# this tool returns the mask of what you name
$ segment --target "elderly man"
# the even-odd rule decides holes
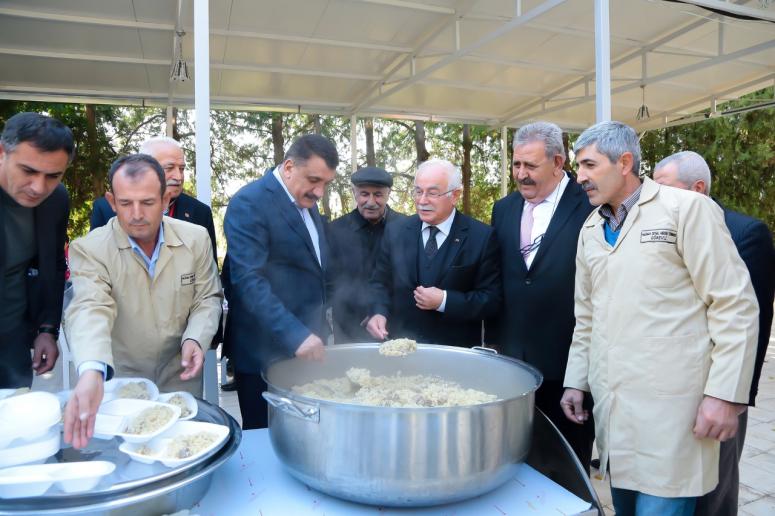
[[[30,387],[33,370],[39,375],[52,369],[58,357],[57,340],[61,315],[64,286],[65,262],[64,250],[69,207],[67,192],[60,183],[74,152],[72,132],[59,121],[36,113],[19,113],[8,119],[0,137],[0,261],[0,388]],[[32,347],[34,356],[29,355]]]
[[[108,175],[111,191],[105,195],[117,215],[106,225],[73,242],[70,247],[70,260],[74,297],[66,312],[65,325],[80,378],[65,412],[65,440],[77,447],[85,445],[92,434],[95,414],[103,395],[103,381],[113,375],[144,377],[156,382],[162,391],[186,390],[200,396],[202,389],[200,373],[204,355],[203,349],[213,338],[221,313],[222,292],[209,238],[205,228],[163,216],[169,198],[163,170],[157,161],[149,155],[138,154],[119,158],[112,166]]]
[[[319,359],[324,356],[324,342],[330,332],[325,319],[326,292],[326,273],[330,257],[322,219],[317,209],[317,202],[323,195],[327,184],[334,179],[339,160],[335,145],[320,135],[305,135],[296,139],[289,148],[282,164],[266,172],[264,177],[243,187],[232,197],[227,210],[224,225],[228,248],[223,274],[229,306],[224,342],[231,350],[244,429],[265,428],[268,421],[268,406],[260,394],[267,386],[259,374],[274,360],[296,356],[304,358]]]
[[[355,209],[331,223],[328,228],[328,234],[332,257],[332,278],[333,288],[332,301],[335,343],[367,342],[372,339],[364,327],[369,315],[368,281],[374,269],[386,225],[402,220],[407,217],[390,209],[387,204],[393,181],[391,175],[380,167],[365,167],[355,172],[351,177],[353,195],[356,203]]]
[[[758,327],[759,331],[757,351],[752,382],[748,400],[748,406],[754,406],[761,372],[769,340],[773,317],[773,303],[775,296],[775,252],[769,228],[761,221],[723,207],[724,219],[733,241],[748,270],[760,310]],[[715,489],[698,500],[695,515],[736,515],[738,506],[739,475],[738,464],[743,450],[747,421],[747,410],[739,416],[738,431],[735,437],[722,443],[720,447],[719,484]],[[684,151],[668,156],[655,166],[654,179],[657,183],[710,195],[711,177],[708,165],[700,155],[691,151]]]
[[[707,197],[659,185],[646,177],[642,182],[638,175],[640,156],[638,137],[633,129],[618,122],[602,122],[584,131],[574,146],[579,167],[578,179],[594,206],[600,206],[585,222],[579,237],[576,268],[576,324],[565,377],[566,390],[561,402],[566,415],[572,421],[582,423],[588,416],[581,403],[590,390],[595,402],[594,417],[602,472],[610,468],[613,503],[617,514],[657,514],[692,515],[698,497],[712,490],[718,482],[719,443],[736,435],[738,414],[748,400],[756,346],[758,308],[748,275],[723,222],[721,210]]]
[[[562,412],[559,402],[563,393],[563,381],[575,320],[573,309],[576,247],[580,228],[592,209],[582,188],[564,168],[566,158],[561,129],[553,123],[536,122],[519,128],[514,138],[513,161],[513,177],[520,190],[495,203],[493,210],[492,223],[501,248],[502,279],[504,300],[495,323],[487,322],[487,343],[497,343],[502,352],[536,366],[544,376],[544,381],[536,394],[535,403],[556,425],[573,449],[585,469],[590,464],[595,428],[591,420],[579,425],[569,422]],[[490,329],[496,330],[497,340],[491,340]],[[592,397],[586,397],[587,409],[591,410]]]
[[[460,170],[448,161],[433,159],[421,164],[416,172],[413,195],[418,214],[387,227],[375,270],[370,282],[372,294],[372,315],[366,329],[376,339],[407,337],[421,342],[471,347],[482,343],[482,320],[496,314],[501,298],[499,252],[498,243],[492,228],[456,211],[455,205],[462,192]]]

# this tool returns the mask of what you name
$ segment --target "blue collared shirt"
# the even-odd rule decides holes
[[[135,240],[132,237],[128,236],[128,240],[132,249],[133,249],[138,256],[142,258],[146,266],[148,274],[152,278],[154,277],[155,269],[159,256],[161,246],[164,242],[164,238],[163,221],[159,228],[159,235],[152,256],[149,258],[139,246]]]

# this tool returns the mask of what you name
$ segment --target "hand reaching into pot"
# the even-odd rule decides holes
[[[310,334],[301,344],[296,351],[295,355],[300,358],[321,361],[325,356],[325,350],[323,341],[315,334]]]

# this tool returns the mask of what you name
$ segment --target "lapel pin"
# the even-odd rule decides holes
[[[460,241],[459,238],[456,238],[455,237],[454,242],[458,243]]]
[[[185,212],[184,215],[186,218],[190,218],[190,214],[187,212]]]

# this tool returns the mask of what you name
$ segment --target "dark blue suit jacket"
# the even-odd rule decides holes
[[[269,169],[264,177],[241,188],[231,199],[225,217],[224,228],[229,250],[224,263],[223,279],[229,306],[226,326],[225,343],[237,370],[243,373],[257,374],[277,359],[291,357],[303,341],[313,333],[325,341],[329,333],[325,318],[326,290],[325,271],[329,257],[322,220],[316,208],[309,209],[318,231],[322,264],[318,263],[309,233],[296,207]]]
[[[34,217],[34,228],[37,245],[37,254],[29,265],[27,280],[27,322],[29,340],[26,344],[31,346],[37,331],[44,324],[58,328],[61,320],[66,264],[64,251],[69,212],[69,201],[68,194],[64,186],[60,184],[54,190],[49,197],[33,209]],[[6,254],[4,245],[0,245],[0,271],[5,269]],[[0,203],[0,228],[3,228],[4,211],[2,203]],[[0,292],[4,287],[4,275],[0,274]],[[0,244],[4,243],[4,238],[0,238]]]
[[[428,343],[470,347],[481,344],[481,321],[495,314],[501,301],[499,250],[492,228],[458,211],[439,255],[445,259],[435,287],[448,291],[444,313],[416,308],[413,292],[418,285],[418,260],[422,223],[417,214],[386,226],[376,267],[370,281],[373,303],[372,313],[385,315],[388,322],[389,338],[405,337]],[[446,252],[441,253],[445,246],[450,246]]]
[[[759,320],[759,334],[756,359],[749,401],[749,405],[754,405],[763,363],[768,345],[773,318],[773,305],[775,293],[775,251],[769,229],[762,221],[734,211],[724,208],[725,221],[734,242],[740,255],[748,269],[760,309]]]
[[[211,208],[199,200],[184,193],[181,193],[175,202],[174,218],[195,224],[206,228],[210,237],[213,250],[213,255],[217,263],[217,249],[215,232]],[[90,231],[96,228],[104,226],[115,214],[107,200],[103,196],[94,201],[90,221]]]
[[[574,308],[575,262],[578,237],[582,225],[593,208],[581,188],[570,175],[570,180],[557,206],[529,271],[520,252],[520,230],[524,199],[518,191],[496,202],[493,209],[492,222],[500,245],[503,276],[504,302],[497,320],[486,322],[486,341],[498,344],[501,352],[529,363],[540,370],[547,381],[559,381],[563,380],[575,323]]]

